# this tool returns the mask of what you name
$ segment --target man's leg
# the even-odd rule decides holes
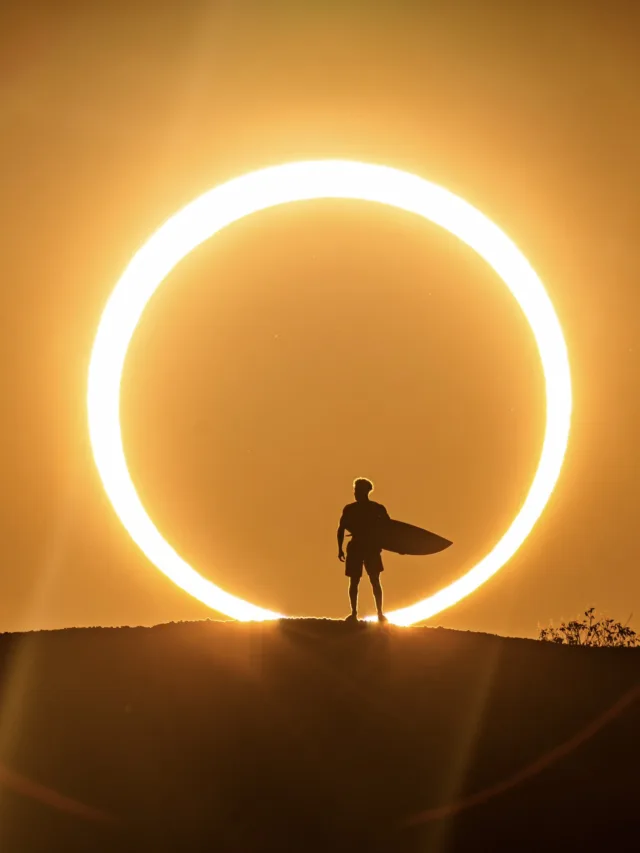
[[[387,621],[383,613],[383,594],[380,576],[384,568],[380,551],[367,555],[365,565],[371,583],[379,621],[383,622]]]
[[[347,547],[345,569],[345,573],[349,578],[349,597],[351,608],[351,614],[349,618],[353,620],[357,619],[358,586],[362,576],[363,566],[363,557],[358,551],[354,551],[351,541]]]
[[[378,617],[383,617],[383,592],[380,579],[380,574],[371,574],[370,579],[372,588],[377,611]]]
[[[351,608],[351,616],[355,618],[357,617],[357,612],[358,590],[360,578],[355,576],[350,577],[349,590],[349,596]]]

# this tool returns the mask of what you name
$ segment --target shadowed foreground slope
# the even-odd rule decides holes
[[[611,850],[617,839],[638,837],[640,806],[636,779],[640,761],[640,650],[575,648],[438,629],[349,626],[342,623],[292,620],[275,624],[187,623],[144,628],[87,629],[0,636],[0,849],[5,853],[45,851],[310,851],[481,851],[576,850],[584,843],[603,842]]]

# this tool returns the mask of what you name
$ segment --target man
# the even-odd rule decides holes
[[[388,621],[383,613],[383,594],[379,575],[384,570],[379,542],[379,528],[389,517],[385,506],[369,499],[369,495],[373,488],[373,482],[364,478],[358,478],[353,482],[355,502],[344,507],[337,532],[338,550],[338,560],[345,562],[343,547],[345,530],[351,533],[351,539],[347,546],[345,574],[350,579],[349,592],[351,611],[348,621],[357,621],[358,588],[364,567],[370,580],[380,623]]]

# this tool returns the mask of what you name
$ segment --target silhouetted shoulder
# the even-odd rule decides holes
[[[342,525],[353,513],[353,509],[356,505],[356,502],[345,505],[342,511],[341,520]]]
[[[375,505],[376,510],[381,516],[385,517],[389,517],[388,511],[385,506],[379,503],[374,501],[369,501],[374,507]]]

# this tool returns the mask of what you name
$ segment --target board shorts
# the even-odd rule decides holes
[[[345,575],[351,578],[358,579],[362,578],[363,568],[365,569],[370,578],[377,577],[384,569],[381,554],[381,550],[374,547],[361,546],[351,540],[346,547]]]

